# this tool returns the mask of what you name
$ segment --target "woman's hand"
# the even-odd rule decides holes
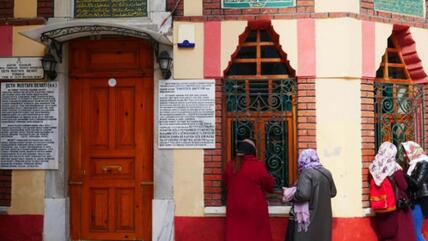
[[[284,187],[282,188],[283,190],[283,196],[282,201],[285,202],[291,202],[289,201],[293,200],[295,192],[296,192],[296,187]]]

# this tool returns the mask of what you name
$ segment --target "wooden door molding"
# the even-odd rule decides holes
[[[153,78],[154,69],[153,52],[152,45],[145,40],[132,38],[120,38],[93,40],[86,38],[73,40],[70,45],[70,77],[109,77],[113,76],[118,77],[142,77]]]

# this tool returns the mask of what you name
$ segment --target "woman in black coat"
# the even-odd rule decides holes
[[[420,145],[412,141],[409,141],[401,144],[404,150],[404,155],[406,156],[409,163],[409,167],[407,172],[409,185],[409,192],[413,203],[412,212],[413,220],[417,237],[417,241],[425,241],[425,238],[423,237],[422,230],[424,220],[428,217],[428,156],[424,152]]]
[[[294,230],[287,229],[293,232],[293,241],[332,241],[332,213],[331,198],[335,197],[337,192],[336,187],[331,172],[322,166],[319,158],[315,150],[311,149],[305,149],[299,156],[298,164],[299,176],[296,186],[289,188],[285,188],[285,193],[289,196],[283,200],[288,201],[292,200],[293,204],[291,215],[294,216]],[[287,231],[288,238],[292,237]]]

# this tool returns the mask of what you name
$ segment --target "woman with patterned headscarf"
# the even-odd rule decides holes
[[[428,157],[420,146],[420,145],[412,141],[408,141],[402,144],[404,151],[404,155],[409,163],[409,167],[407,171],[407,175],[409,176],[409,189],[412,199],[413,206],[412,209],[412,215],[416,233],[417,241],[425,241],[422,233],[422,229],[424,220],[428,217]]]
[[[294,215],[296,226],[294,232],[294,240],[299,241],[331,241],[332,233],[332,217],[331,198],[336,196],[336,188],[330,171],[323,167],[315,150],[311,149],[306,149],[300,153],[298,161],[298,167],[299,177],[295,189],[292,187],[284,190],[285,197],[283,201],[293,201],[293,206],[292,215]],[[290,191],[293,195],[288,195]]]
[[[407,188],[407,184],[404,173],[400,165],[396,161],[397,148],[390,142],[384,142],[379,148],[377,155],[369,167],[369,172],[375,183],[378,187],[386,178],[390,178],[396,184],[398,193],[398,198],[402,198],[406,196],[405,191]],[[378,213],[377,212],[374,218],[377,236],[379,241],[416,241],[411,214],[409,207],[390,212]]]

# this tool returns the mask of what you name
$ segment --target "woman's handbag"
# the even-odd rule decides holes
[[[411,206],[411,202],[407,196],[407,194],[403,191],[399,189],[393,177],[388,177],[390,181],[393,186],[395,194],[396,200],[396,205],[397,209],[407,209]]]

